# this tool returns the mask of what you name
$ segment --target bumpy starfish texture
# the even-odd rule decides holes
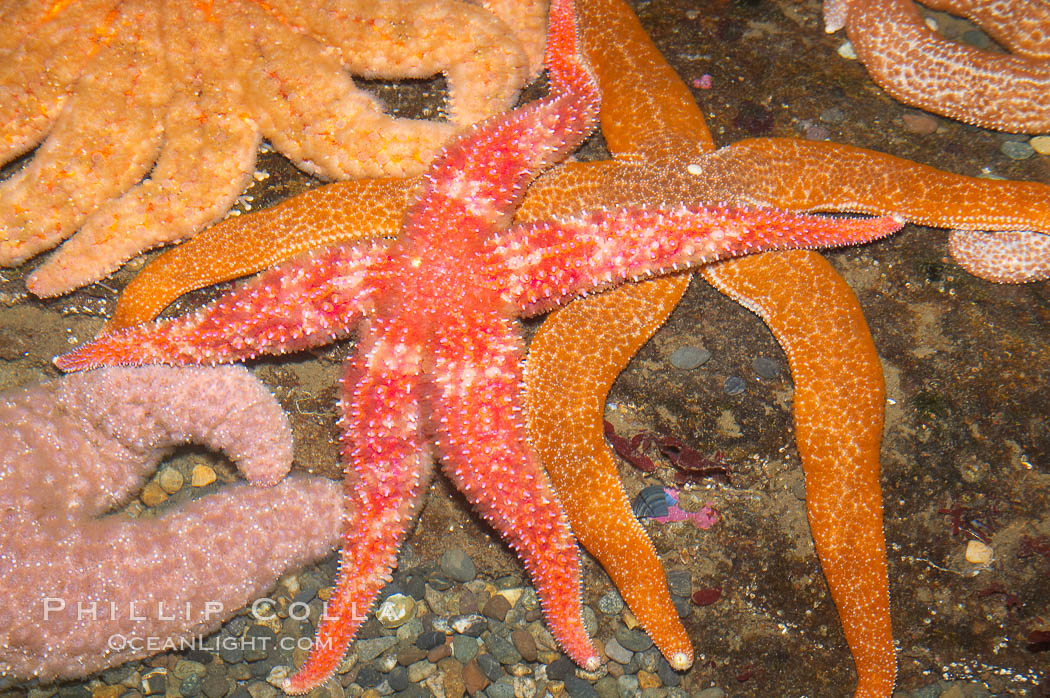
[[[1050,6],[1040,0],[1014,0],[989,3],[966,0],[923,0],[930,7],[970,18],[1012,53],[994,53],[944,40],[926,25],[912,0],[876,2],[869,0],[828,0],[823,4],[827,31],[832,32],[845,27],[858,54],[875,81],[897,99],[923,109],[988,128],[1031,133],[1050,132]],[[1045,279],[1050,273],[1050,242],[1045,235],[1032,231],[996,235],[970,230],[952,231],[950,246],[953,257],[971,273],[996,283],[1019,283]]]
[[[923,0],[924,5],[969,17],[1012,52],[1007,54],[990,52],[943,39],[927,26],[913,0],[824,0],[826,31],[833,32],[845,27],[853,47],[875,81],[898,100],[949,117],[988,128],[1014,132],[1040,133],[1050,131],[1050,10],[1042,0],[1020,0],[980,3],[969,0]]]
[[[284,686],[291,693],[307,692],[330,676],[361,622],[358,610],[369,607],[394,566],[396,551],[429,474],[428,434],[432,434],[449,476],[520,554],[540,592],[549,624],[562,647],[583,667],[595,668],[598,660],[581,623],[578,568],[571,533],[542,470],[529,449],[520,419],[521,345],[510,320],[517,315],[540,312],[589,290],[725,256],[785,246],[832,245],[876,239],[900,228],[896,219],[835,220],[740,208],[713,207],[637,208],[600,210],[578,216],[516,225],[502,231],[535,174],[570,152],[589,131],[597,112],[597,87],[577,59],[571,5],[558,2],[552,7],[547,59],[553,95],[485,125],[447,147],[427,175],[396,242],[334,245],[267,273],[189,318],[113,333],[55,361],[64,371],[114,363],[232,361],[269,351],[289,351],[330,341],[365,316],[359,353],[349,360],[341,397],[351,507],[339,578],[310,659]]]
[[[998,283],[1026,283],[1050,278],[1050,235],[1032,231],[1022,231],[993,233],[978,231],[953,231],[949,241],[951,254],[960,265],[976,276]]]
[[[79,232],[27,279],[30,290],[44,296],[60,294],[104,277],[140,251],[189,236],[223,216],[250,181],[260,137],[264,137],[305,171],[328,178],[418,174],[457,129],[511,106],[527,74],[527,57],[507,26],[481,7],[449,0],[333,3],[322,0],[237,0],[150,2],[146,0],[92,0],[70,3],[47,0],[21,0],[5,4],[0,42],[0,160],[6,162],[44,142],[28,164],[0,186],[0,265],[16,265]],[[376,100],[356,88],[347,73],[384,78],[425,77],[444,71],[450,84],[449,123],[395,119],[384,114]],[[496,7],[510,21],[524,20],[523,36],[535,52],[537,1]]]
[[[656,51],[633,16],[621,3],[588,2],[582,6],[584,43],[607,95],[602,110],[603,132],[620,162],[563,165],[534,184],[517,214],[518,221],[577,213],[588,206],[616,204],[609,192],[630,192],[636,203],[727,199],[769,202],[800,209],[891,212],[928,225],[1047,229],[1044,185],[971,179],[870,151],[833,144],[781,139],[750,139],[711,154],[711,140],[691,96]],[[831,267],[809,252],[788,252],[731,261],[705,268],[707,280],[761,315],[787,350],[796,388],[796,437],[811,490],[810,517],[824,569],[859,668],[858,696],[883,696],[892,690],[895,668],[890,627],[878,481],[879,428],[882,412],[881,370],[857,302]],[[603,399],[617,374],[677,303],[687,281],[683,277],[641,283],[576,302],[549,318],[533,341],[526,368],[529,437],[547,468],[579,540],[604,564],[636,615],[672,664],[687,666],[693,653],[688,639],[675,615],[655,552],[631,513],[600,431]],[[275,257],[308,248],[312,242],[376,234],[391,235],[413,181],[386,180],[366,185],[359,182],[330,185],[263,212],[212,229],[185,246],[168,251],[143,271],[120,299],[113,322],[120,326],[148,320],[183,291],[258,270]],[[849,497],[827,490],[826,482],[849,483]],[[847,563],[843,550],[866,561],[862,566]],[[605,27],[617,37],[610,43],[597,28]],[[368,230],[355,231],[362,221],[376,221]],[[223,253],[232,247],[238,250],[235,260]]]
[[[264,593],[278,575],[325,555],[337,544],[342,530],[342,493],[339,484],[320,477],[284,477],[291,465],[291,432],[284,414],[266,388],[240,367],[174,369],[174,367],[109,368],[0,394],[0,509],[3,513],[0,529],[0,591],[6,601],[0,612],[0,674],[47,680],[80,676],[161,650],[165,644],[210,633],[246,603]],[[252,485],[235,485],[147,520],[105,513],[135,494],[170,446],[190,440],[227,453]]]

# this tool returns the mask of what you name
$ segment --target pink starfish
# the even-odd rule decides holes
[[[432,167],[397,242],[323,247],[266,273],[190,317],[109,334],[55,361],[65,371],[107,364],[228,362],[320,345],[345,335],[363,318],[359,351],[348,361],[341,397],[349,506],[339,577],[307,665],[286,682],[285,691],[302,694],[330,677],[360,624],[360,617],[389,578],[408,523],[418,506],[430,472],[430,443],[437,449],[447,475],[521,556],[539,592],[552,633],[575,662],[592,670],[600,661],[582,625],[578,562],[574,540],[548,480],[526,443],[521,413],[522,343],[513,321],[519,316],[538,313],[586,292],[625,280],[738,254],[783,247],[837,245],[874,239],[900,228],[894,219],[840,220],[727,207],[599,211],[580,217],[506,228],[531,179],[576,147],[593,127],[599,104],[597,85],[577,56],[571,0],[552,3],[547,57],[551,96],[485,123],[446,148]]]

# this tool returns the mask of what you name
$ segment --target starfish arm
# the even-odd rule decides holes
[[[165,251],[149,262],[122,292],[106,329],[114,330],[149,321],[178,297],[190,291],[264,270],[312,248],[333,244],[396,236],[407,209],[410,194],[416,187],[418,179],[391,179],[338,182],[304,192],[273,207],[248,215],[232,217],[204,231],[181,245]]]
[[[683,207],[676,209],[632,209],[599,212],[557,222],[516,225],[493,243],[495,253],[507,267],[507,273],[494,272],[492,278],[508,301],[528,314],[538,313],[585,293],[627,280],[661,274],[720,259],[774,249],[836,246],[866,242],[891,234],[902,226],[894,218],[836,219],[787,213],[779,210],[720,207]]]
[[[91,58],[93,41],[105,33],[105,18],[117,0],[89,0],[66,8],[72,16],[68,22],[54,22],[53,7],[51,3],[24,3],[4,14],[0,31],[0,123],[5,125],[0,137],[0,163],[8,161],[28,151],[42,141],[54,123],[67,99],[69,90]]]
[[[93,63],[76,84],[74,93],[49,136],[27,167],[0,185],[0,264],[13,265],[49,248],[74,231],[100,203],[129,188],[145,174],[154,161],[161,137],[160,120],[169,95],[165,84],[161,44],[156,23],[145,8],[134,3],[123,3],[112,29],[115,36],[100,49]]]
[[[419,376],[421,355],[411,320],[402,323],[378,324],[367,329],[357,356],[349,360],[343,381],[340,407],[343,414],[344,439],[342,448],[348,465],[345,488],[348,500],[340,565],[333,595],[328,600],[314,646],[304,666],[286,680],[283,690],[294,695],[306,693],[328,679],[334,672],[379,592],[391,578],[397,551],[422,500],[430,474],[430,458],[426,452],[419,402]]]
[[[222,43],[221,29],[214,23],[185,14],[193,6],[187,2],[167,5],[165,34],[170,77],[176,84],[165,116],[164,145],[149,177],[93,214],[79,231],[26,280],[29,290],[40,297],[62,294],[106,276],[141,251],[186,237],[221,218],[249,183],[260,138],[255,125],[239,105],[240,89],[224,57],[214,57],[205,47]],[[201,76],[227,75],[222,83],[203,80]],[[186,32],[180,28],[197,25],[203,28],[197,32]]]
[[[343,62],[351,73],[377,79],[428,78],[443,72],[449,84],[448,117],[455,126],[463,127],[513,107],[519,90],[526,80],[529,59],[515,36],[508,36],[507,28],[486,9],[451,0],[388,0],[382,3],[349,3],[339,0],[320,3],[307,3],[279,0],[270,4],[328,45],[337,48]],[[530,28],[532,33],[538,32],[540,48],[546,28],[546,14],[542,1],[516,1],[515,15],[539,19],[539,26]],[[419,165],[426,165],[430,158],[426,156]]]
[[[578,554],[571,530],[544,471],[527,444],[519,408],[521,384],[521,346],[508,322],[493,314],[486,323],[458,323],[444,330],[436,342],[434,368],[434,421],[445,473],[520,556],[539,594],[547,621],[556,640],[574,662],[593,672],[600,661],[583,625]]]
[[[912,0],[850,0],[846,27],[851,43],[875,82],[900,101],[962,121],[989,128],[1015,132],[1041,133],[1050,130],[1050,66],[1046,62],[1021,56],[995,54],[946,40],[938,36],[926,25]]]
[[[242,361],[265,353],[282,354],[325,344],[349,332],[371,302],[377,277],[372,268],[386,257],[385,245],[380,242],[338,245],[311,251],[261,275],[195,313],[169,321],[145,324],[106,334],[54,360],[63,371],[74,371],[106,365],[141,365],[151,363],[182,364],[210,364]]]
[[[881,698],[892,694],[896,669],[889,610],[888,581],[882,511],[879,454],[882,434],[885,394],[880,361],[857,299],[847,284],[818,253],[796,251],[744,258],[704,267],[701,273],[713,286],[757,313],[770,328],[788,356],[795,392],[793,409],[797,444],[806,478],[806,499],[810,524],[821,565],[837,607],[847,642],[856,661],[858,680],[855,698]]]
[[[545,0],[478,0],[480,5],[503,21],[514,34],[523,48],[528,59],[528,69],[527,74],[530,80],[538,77],[543,68],[549,3]]]
[[[113,635],[158,639],[158,646],[211,633],[238,608],[264,592],[279,574],[325,555],[338,540],[343,516],[340,485],[323,478],[292,476],[271,487],[235,485],[147,519],[110,514],[146,480],[169,446],[189,440],[224,450],[245,474],[257,483],[273,483],[290,468],[292,455],[291,432],[283,411],[266,389],[243,368],[185,369],[149,367],[134,369],[104,369],[0,394],[0,430],[5,447],[0,456],[0,511],[5,512],[0,538],[0,558],[6,562],[0,590],[7,602],[0,634],[0,670],[6,675],[50,679],[85,675],[152,653],[153,643],[128,643],[124,648],[106,644]],[[82,615],[72,609],[102,600],[111,612]],[[62,611],[53,607],[57,598],[65,602]]]
[[[720,186],[742,190],[754,204],[806,211],[837,211],[897,216],[908,221],[928,226],[977,230],[1032,230],[1050,233],[1050,186],[1037,182],[980,179],[952,173],[871,150],[841,144],[785,138],[745,139],[717,151],[701,166],[723,182]],[[786,178],[784,172],[805,173]]]
[[[1050,59],[1050,33],[1046,29],[1050,24],[1050,4],[1042,0],[999,0],[990,2],[986,0],[922,0],[925,6],[970,19],[1001,44],[1012,52],[1035,58]]]
[[[527,186],[539,173],[571,152],[592,129],[597,116],[600,97],[595,79],[577,55],[575,23],[571,5],[556,2],[552,5],[546,58],[552,92],[547,98],[478,125],[474,130],[449,145],[436,160],[427,174],[419,203],[409,212],[409,225],[435,231],[443,230],[440,221],[458,219],[501,223],[524,198]]]
[[[971,274],[996,283],[1025,283],[1050,278],[1050,235],[1040,232],[1024,231],[991,233],[979,231],[953,230],[949,238],[949,249],[954,259]]]
[[[671,600],[664,570],[644,529],[633,514],[613,457],[603,439],[600,416],[612,381],[676,306],[690,281],[686,274],[629,285],[588,299],[586,303],[574,303],[547,319],[530,343],[524,375],[527,437],[546,468],[579,542],[602,564],[629,607],[675,670],[686,670],[693,662],[693,647]]]
[[[714,150],[714,145],[705,121],[689,90],[671,66],[666,62],[629,6],[616,0],[587,0],[579,3],[580,33],[586,56],[592,65],[602,91],[601,130],[611,152],[617,157],[638,152],[643,144],[654,132],[675,134],[687,137],[701,150]]]
[[[81,503],[79,495],[70,499],[70,507],[88,506],[104,512],[116,506],[143,485],[142,477],[153,465],[169,447],[188,442],[198,443],[212,450],[225,452],[250,483],[272,487],[289,472],[292,462],[292,432],[286,416],[265,386],[243,367],[186,367],[149,366],[133,369],[111,367],[70,376],[60,382],[55,404],[77,422],[82,432],[98,434],[124,454],[120,460],[130,469],[91,463],[98,470],[84,474],[98,484],[101,499]]]

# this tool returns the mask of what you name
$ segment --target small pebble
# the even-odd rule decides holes
[[[1022,160],[1030,158],[1036,153],[1033,147],[1026,141],[1015,141],[1011,140],[1003,142],[999,149],[1009,158],[1016,160]]]
[[[851,43],[847,41],[840,45],[837,52],[840,57],[850,60],[857,60],[857,55]]]
[[[496,594],[506,599],[512,608],[516,606],[523,595],[524,589],[519,586],[501,590]]]
[[[474,660],[490,681],[495,681],[505,675],[500,664],[491,654],[483,653],[478,656]]]
[[[1029,144],[1035,152],[1041,155],[1050,155],[1050,135],[1040,135],[1042,136],[1037,136],[1030,139]]]
[[[488,686],[489,681],[476,660],[472,660],[463,667],[462,674],[463,683],[468,694],[473,696]]]
[[[605,653],[610,659],[620,664],[626,664],[630,662],[635,653],[623,647],[615,638],[611,638],[605,645]]]
[[[639,670],[637,676],[640,688],[644,690],[658,688],[662,685],[659,677],[651,672],[643,670]]]
[[[358,673],[355,680],[357,684],[364,688],[372,688],[379,685],[383,680],[382,675],[376,670],[365,665]]]
[[[614,588],[608,591],[598,600],[597,605],[599,611],[607,615],[615,616],[622,612],[625,606],[621,596]]]
[[[640,692],[639,681],[637,677],[629,674],[625,674],[617,679],[617,684],[618,684],[621,696],[637,696]]]
[[[635,652],[640,652],[652,647],[652,640],[642,629],[630,630],[619,624],[615,633],[615,638],[618,643],[625,648]]]
[[[936,118],[928,114],[917,112],[909,112],[902,115],[902,122],[905,128],[910,132],[919,135],[930,135],[936,132],[939,124]]]
[[[407,678],[412,683],[418,683],[428,678],[432,675],[436,673],[437,669],[436,665],[425,660],[414,663],[407,668]]]
[[[610,676],[605,676],[593,686],[599,698],[620,698],[620,695],[616,677]]]
[[[670,354],[669,359],[670,363],[676,368],[686,370],[694,369],[709,361],[712,355],[711,352],[704,348],[692,346],[684,346],[678,348]]]
[[[779,362],[773,359],[763,356],[759,356],[754,359],[752,363],[752,367],[755,373],[761,378],[768,380],[775,380],[779,378],[781,373],[781,366]]]
[[[445,643],[445,633],[438,631],[425,631],[419,635],[416,641],[416,647],[422,650],[427,651]]]
[[[979,565],[985,565],[991,562],[994,552],[990,546],[980,541],[972,540],[968,542],[965,553],[965,559],[972,564]]]
[[[726,378],[723,388],[724,393],[731,396],[743,393],[747,389],[746,381],[741,377],[733,375]]]
[[[453,617],[450,624],[452,630],[458,633],[475,637],[479,637],[484,631],[487,628],[488,624],[482,616],[472,614]]]
[[[673,669],[663,656],[659,656],[657,660],[657,674],[664,686],[671,687],[675,687],[679,685],[681,681],[681,675]]]
[[[417,647],[412,646],[404,648],[398,651],[397,656],[397,662],[403,666],[408,666],[427,657],[427,652]]]
[[[508,677],[504,677],[489,686],[486,690],[486,695],[489,698],[514,698],[514,688],[512,680]]]
[[[389,636],[370,639],[358,640],[354,645],[354,649],[358,655],[361,662],[370,662],[387,650],[395,645],[397,641],[395,637]]]
[[[168,495],[156,481],[150,481],[143,488],[140,498],[144,505],[150,507],[157,506],[167,500]]]
[[[825,141],[830,139],[831,135],[828,128],[819,124],[810,124],[804,130],[804,135],[805,139],[813,141]]]
[[[472,637],[463,635],[457,635],[452,638],[451,646],[452,650],[452,656],[462,664],[466,664],[476,656],[478,651],[478,640]]]
[[[428,661],[436,664],[440,662],[444,659],[451,656],[451,643],[445,643],[429,650],[426,656]]]
[[[566,678],[564,682],[566,691],[571,698],[597,698],[598,694],[592,685],[574,675]]]
[[[212,483],[217,479],[216,472],[209,466],[197,464],[193,469],[191,475],[191,486],[196,487],[202,487]]]
[[[537,660],[537,645],[535,640],[530,633],[526,630],[519,628],[511,632],[511,640],[515,648],[521,656],[524,661],[533,662]]]
[[[484,606],[482,612],[486,617],[495,619],[500,621],[504,621],[511,606],[510,602],[502,596],[496,595],[491,598]]]
[[[459,582],[465,583],[473,580],[476,576],[476,568],[473,562],[465,552],[459,549],[450,549],[443,554],[440,561],[440,565],[443,572],[451,578]]]
[[[411,597],[398,593],[390,596],[380,605],[376,613],[376,617],[383,626],[391,629],[400,627],[414,617],[417,602]]]
[[[165,467],[160,472],[158,476],[158,482],[161,488],[168,494],[173,494],[179,491],[184,486],[184,477],[178,470],[172,467]]]
[[[565,657],[561,657],[548,665],[546,672],[548,677],[553,680],[563,681],[569,676],[574,675],[575,669],[575,665]]]
[[[487,649],[494,659],[503,665],[512,665],[522,661],[522,656],[510,641],[495,634],[490,633],[485,635],[484,641]]]
[[[386,679],[389,685],[395,692],[407,689],[410,683],[407,674],[406,668],[402,666],[398,666],[388,673]]]

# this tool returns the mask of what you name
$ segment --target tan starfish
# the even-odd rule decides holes
[[[0,162],[7,162],[44,141],[27,165],[0,186],[0,265],[17,265],[80,231],[28,279],[29,290],[43,296],[60,294],[104,277],[140,251],[186,237],[223,217],[250,181],[261,136],[307,172],[327,179],[419,173],[439,147],[459,128],[511,106],[530,66],[518,40],[504,23],[482,8],[450,0],[392,0],[384,3],[313,0],[170,0],[88,0],[76,3],[18,0],[5,5],[0,41]],[[397,119],[384,114],[378,101],[355,87],[347,72],[367,77],[418,78],[445,72],[449,82],[448,122]],[[526,44],[538,44],[534,18],[537,2],[501,3],[495,8],[521,27]]]

